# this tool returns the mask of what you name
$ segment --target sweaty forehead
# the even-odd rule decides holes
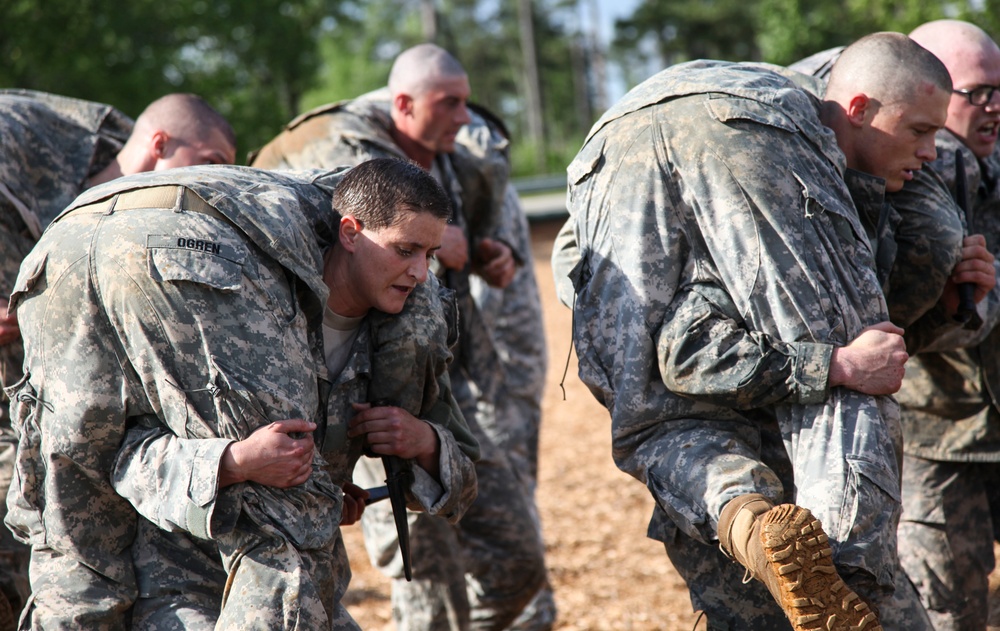
[[[235,149],[230,146],[202,146],[197,149],[198,156],[201,160],[217,164],[234,164],[235,160]]]
[[[931,125],[938,127],[943,127],[947,118],[947,112],[951,94],[930,82],[923,82],[917,87],[914,99],[910,102],[901,104],[905,110],[906,116],[915,122]]]
[[[203,139],[197,143],[199,150],[202,155],[227,164],[233,164],[235,160],[236,149],[220,130],[213,129],[210,137]]]
[[[968,55],[958,58],[948,68],[956,88],[971,88],[981,85],[1000,85],[1000,51],[988,49],[984,50],[970,51]]]
[[[424,84],[423,94],[436,97],[448,97],[452,96],[461,97],[467,97],[470,91],[468,79],[465,75],[456,75],[458,76],[439,77]]]

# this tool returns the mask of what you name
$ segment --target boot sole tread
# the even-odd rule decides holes
[[[796,631],[883,631],[876,616],[865,602],[841,580],[832,561],[832,549],[819,521],[806,508],[787,504],[775,507],[763,516],[761,539],[766,557],[776,576],[780,593],[780,603]]]

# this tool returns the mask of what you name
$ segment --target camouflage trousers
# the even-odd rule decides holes
[[[491,288],[481,277],[473,275],[470,279],[471,290],[486,324],[494,333],[497,350],[503,366],[503,375],[493,405],[481,401],[479,411],[484,431],[507,458],[516,476],[521,483],[538,532],[537,537],[542,538],[542,526],[535,499],[537,480],[541,403],[547,366],[547,358],[540,300],[531,253],[529,226],[514,188],[507,187],[503,209],[505,221],[512,225],[516,248],[526,259],[505,289]],[[519,618],[509,628],[513,631],[546,631],[555,625],[557,612],[553,590],[547,581]]]
[[[30,555],[29,547],[16,540],[10,530],[0,523],[0,590],[7,599],[15,615],[19,613],[27,600],[30,590],[28,582],[28,567]],[[6,498],[12,477],[17,443],[16,437],[12,429],[8,427],[0,427],[0,522],[5,518],[7,513]],[[10,407],[4,402],[4,408]],[[0,626],[0,631],[7,631]]]
[[[761,493],[775,503],[792,502],[809,508],[820,520],[830,538],[838,570],[849,585],[876,608],[892,617],[894,611],[920,612],[921,607],[912,588],[897,590],[899,561],[896,552],[896,528],[900,509],[896,454],[901,445],[894,401],[880,398],[879,405],[888,405],[890,409],[850,414],[848,409],[828,409],[832,414],[817,416],[808,431],[788,431],[796,425],[787,418],[795,408],[780,409],[778,419],[761,420],[761,424],[720,421],[673,421],[664,459],[652,470],[648,484],[664,516],[694,543],[717,547],[718,517],[728,500],[747,493]],[[851,425],[867,421],[884,423],[890,431],[849,430]],[[847,444],[835,439],[839,436],[853,437]]]
[[[196,235],[234,260],[252,256],[243,237],[227,224],[203,213],[101,204],[78,208],[50,227],[26,262],[15,289],[26,352],[26,375],[12,396],[19,437],[15,482],[11,486],[8,521],[32,547],[30,599],[22,628],[122,630],[138,590],[131,551],[136,525],[135,506],[143,505],[152,514],[203,509],[200,498],[211,498],[218,474],[214,468],[206,476],[196,463],[160,461],[132,487],[147,490],[144,505],[130,495],[131,506],[110,483],[127,427],[141,418],[155,418],[181,436],[243,438],[262,424],[255,414],[291,419],[318,407],[315,371],[308,371],[311,349],[304,341],[302,319],[275,322],[272,314],[297,311],[283,301],[291,292],[268,291],[287,283],[284,272],[260,258],[249,266],[209,260],[207,247],[196,251],[177,246],[178,236]],[[323,628],[326,618],[322,580],[312,575],[311,561],[297,546],[322,556],[333,541],[340,507],[328,479],[316,489],[316,474],[302,489],[242,491],[239,521],[217,541],[230,578],[229,597],[235,628],[274,628],[292,620],[291,628]],[[296,494],[274,510],[263,500],[276,494]],[[240,383],[257,396],[249,407],[235,387]],[[283,399],[302,408],[298,415],[277,407]],[[174,487],[154,477],[167,475],[182,470]],[[220,365],[228,365],[227,380],[217,379]],[[282,373],[282,381],[267,375],[271,369]],[[196,263],[171,266],[172,259]],[[159,490],[181,489],[164,497]],[[299,371],[285,376],[288,365]]]
[[[17,439],[11,426],[10,400],[3,388],[12,386],[20,380],[22,374],[23,348],[20,340],[0,347],[0,523],[7,515],[5,498],[12,478]],[[10,603],[16,615],[23,607],[30,591],[28,580],[29,548],[16,540],[7,528],[0,524],[0,590]],[[0,216],[0,315],[7,315],[3,306],[11,292],[22,260],[35,244],[20,218],[9,216]]]
[[[905,455],[903,470],[903,514],[899,527],[899,551],[902,567],[917,590],[937,631],[979,631],[986,628],[988,619],[988,578],[994,567],[994,532],[1000,517],[1000,463],[941,462]]]
[[[539,540],[543,540],[541,519],[535,499],[537,483],[539,433],[540,423],[540,391],[520,392],[509,390],[501,383],[495,406],[482,403],[478,408],[479,418],[493,420],[484,430],[499,451],[505,455],[525,497]],[[512,631],[546,631],[554,626],[557,616],[557,610],[553,590],[546,576],[545,583],[514,623],[508,628]]]
[[[416,512],[408,512],[413,581],[405,581],[391,509],[383,502],[366,508],[362,521],[366,547],[373,565],[392,578],[393,617],[399,631],[480,630],[499,630],[510,626],[545,582],[544,548],[536,529],[525,495],[504,454],[492,443],[477,421],[474,401],[467,381],[453,372],[453,386],[470,428],[480,445],[481,455],[475,465],[479,490],[476,499],[457,524],[451,524],[444,518]],[[365,486],[382,485],[385,476],[379,460],[362,459],[355,470],[355,483]]]
[[[132,549],[139,593],[132,612],[132,631],[184,631],[190,629],[287,629],[299,626],[304,629],[328,629],[332,631],[355,631],[360,628],[340,603],[351,577],[346,551],[339,532],[330,550],[300,555],[289,546],[273,545],[268,569],[255,573],[252,568],[244,568],[239,579],[230,581],[234,564],[259,563],[261,558],[244,557],[222,564],[218,542],[193,537],[185,533],[166,532],[141,517]],[[275,618],[273,613],[282,609],[268,606],[259,599],[262,589],[280,598],[302,597],[296,589],[317,586],[323,594],[330,622],[305,617],[294,621]],[[272,577],[271,583],[249,585],[247,581]],[[272,580],[280,575],[281,581]]]

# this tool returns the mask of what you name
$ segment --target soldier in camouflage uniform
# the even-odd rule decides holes
[[[140,116],[133,128],[133,120],[107,105],[25,90],[1,90],[0,95],[0,135],[5,139],[0,148],[0,333],[0,385],[11,386],[20,379],[23,353],[16,316],[7,312],[7,303],[21,262],[50,221],[86,187],[123,174],[204,162],[232,162],[235,155],[235,138],[227,122],[203,101],[193,95],[173,94],[153,102]],[[9,599],[15,613],[22,608],[29,591],[27,577],[28,549],[15,541],[5,527],[0,535],[0,595]],[[4,498],[11,479],[16,442],[8,415],[9,400],[0,393],[0,490]],[[0,514],[6,515],[6,505],[1,506]],[[0,629],[12,628],[0,621]]]
[[[332,291],[323,320],[326,366],[332,378],[322,435],[323,473],[345,490],[344,523],[353,523],[363,507],[364,493],[350,484],[351,470],[364,445],[374,454],[393,454],[412,460],[411,507],[457,520],[475,495],[474,442],[450,394],[446,375],[435,388],[436,408],[445,408],[444,421],[420,422],[396,407],[375,407],[359,411],[351,406],[364,399],[372,381],[412,378],[413,358],[396,350],[391,360],[379,356],[387,320],[366,317],[373,306],[392,314],[406,306],[410,317],[440,321],[442,308],[434,291],[409,296],[426,275],[428,253],[434,250],[436,231],[443,231],[449,203],[440,188],[418,168],[393,159],[369,162],[348,173],[341,188],[339,171],[305,183],[254,169],[191,175],[213,183],[193,188],[204,194],[248,181],[259,204],[294,210],[296,204],[328,222],[333,216],[327,191],[335,185],[334,204],[342,211],[340,245],[326,249],[323,278]],[[221,486],[244,479],[230,475],[231,460],[222,449],[233,439],[208,441],[180,426],[151,417],[129,433],[113,473],[115,487],[151,521],[140,520],[134,554],[140,593],[132,618],[134,628],[173,629],[196,627],[255,628],[357,628],[339,603],[351,575],[337,526],[341,508],[298,517],[277,501],[248,502],[246,490],[226,491]],[[256,511],[264,511],[274,523],[295,524],[321,532],[317,525],[335,529],[331,539],[318,548],[295,546],[304,563],[303,579],[313,582],[331,619],[322,623],[322,610],[310,611],[307,591],[294,583],[266,587],[266,593],[298,593],[302,600],[299,623],[276,603],[267,603],[253,588],[277,577],[252,569],[245,533],[257,534],[262,517]],[[233,206],[217,191],[212,204],[227,204],[226,215],[256,208],[248,195]],[[229,528],[243,540],[237,564],[229,556]],[[385,269],[406,265],[406,276],[387,286]],[[253,482],[283,486],[302,483],[302,478],[262,479],[254,477]],[[283,234],[273,241],[298,251],[304,244]],[[234,452],[260,433],[232,445]],[[242,346],[254,341],[235,331]],[[346,322],[354,327],[345,334],[337,334]],[[190,494],[192,485],[203,490],[197,497]],[[310,428],[288,427],[278,433]],[[402,247],[421,250],[400,253]],[[167,462],[173,471],[162,471]]]
[[[113,263],[95,262],[94,282],[115,304],[97,301],[115,345],[92,359],[116,355],[126,368],[123,375],[92,382],[81,400],[93,396],[91,415],[78,420],[88,436],[106,436],[117,444],[126,421],[92,426],[97,419],[130,418],[134,426],[115,466],[116,488],[132,500],[141,513],[163,527],[212,538],[229,576],[215,591],[215,611],[223,601],[219,628],[356,628],[338,602],[349,577],[337,528],[344,493],[331,482],[331,474],[350,475],[348,437],[381,432],[379,417],[357,420],[348,433],[345,410],[339,409],[332,425],[346,428],[325,433],[329,465],[313,455],[312,437],[283,435],[315,428],[303,418],[324,423],[321,392],[327,382],[319,331],[326,294],[315,228],[330,220],[329,176],[308,182],[246,168],[196,169],[123,179],[82,196],[45,237],[71,251],[60,239],[63,225],[68,238],[80,236],[72,225],[100,222],[101,242]],[[65,557],[83,557],[89,564],[103,543],[104,587],[121,598],[128,585],[120,544],[131,535],[132,515],[105,488],[74,494],[75,501],[108,506],[101,514],[119,527],[112,533],[88,531],[72,514],[46,503],[45,535],[64,533],[50,527],[54,517],[67,522],[65,541],[80,546]],[[474,488],[472,463],[448,434],[411,419],[433,446],[429,465],[406,434],[391,446],[376,440],[373,450],[414,456],[425,467],[448,476],[446,490],[426,475],[413,484],[435,487],[427,504],[447,515],[460,514]],[[143,557],[163,550],[153,523],[141,521],[135,556],[144,597],[176,589],[156,582],[197,573],[196,557]],[[61,387],[58,374],[27,377],[17,393],[26,426],[49,437],[70,428],[46,418],[75,411],[46,408],[45,389]],[[41,246],[26,264],[15,298],[23,303],[26,324],[36,308],[60,299],[60,292],[34,286],[51,271],[56,254]],[[276,487],[258,458],[245,463],[246,447],[258,448],[261,436],[282,441],[293,453],[294,474]],[[31,619],[47,626],[95,623],[81,602],[57,614],[45,608],[62,594],[36,589]],[[150,608],[138,608],[133,623],[154,628],[176,628],[197,620],[175,606],[166,620],[148,616]],[[37,485],[19,490],[17,522],[26,532],[40,530],[30,517],[39,491]],[[100,387],[124,379],[121,390],[146,394],[110,407]],[[106,451],[91,443],[88,461],[73,453],[79,469],[105,466]],[[112,274],[121,266],[145,288],[140,295],[118,286]],[[357,387],[342,393],[342,379],[333,385],[341,408],[358,399]],[[107,608],[101,623],[113,628],[122,625],[121,609]],[[50,489],[73,487],[72,470],[68,479],[31,480]],[[163,441],[164,428],[190,440]],[[38,470],[27,454],[18,465]],[[211,558],[211,551],[194,541],[194,548]],[[135,327],[135,323],[160,322],[157,328]],[[192,543],[163,533],[166,542]],[[166,463],[175,466],[171,476],[161,472]],[[63,576],[49,578],[64,591]],[[269,425],[270,419],[301,418]],[[29,342],[43,334],[35,328]],[[431,221],[443,231],[443,219]]]
[[[440,48],[425,44],[400,54],[390,75],[389,88],[343,103],[326,106],[300,116],[253,158],[253,165],[271,169],[309,168],[351,163],[382,155],[414,160],[443,183],[458,211],[437,256],[442,283],[456,291],[461,329],[450,374],[457,400],[482,450],[476,468],[480,494],[456,528],[446,521],[421,514],[409,514],[414,581],[404,582],[392,516],[387,506],[375,505],[364,514],[365,541],[374,564],[393,578],[393,612],[399,629],[501,629],[511,624],[545,582],[544,549],[539,536],[525,537],[524,533],[538,533],[532,518],[529,499],[517,480],[504,453],[495,445],[489,432],[495,423],[482,412],[491,409],[501,376],[495,346],[472,297],[468,281],[473,272],[498,288],[508,285],[522,257],[511,249],[512,238],[502,233],[500,208],[507,188],[506,138],[487,128],[490,145],[468,148],[454,141],[461,127],[470,122],[467,75],[456,60]],[[358,484],[380,482],[382,468],[361,462],[355,474]]]
[[[886,296],[891,321],[907,328],[906,336],[909,348],[927,343],[928,338],[958,327],[936,301],[949,283],[948,295],[954,299],[952,268],[961,279],[969,264],[953,267],[962,243],[963,223],[952,198],[952,194],[933,168],[917,171],[900,192],[886,195],[871,186],[871,179],[848,168],[844,178],[875,251],[876,265]],[[731,567],[714,546],[702,544],[667,523],[661,535],[673,564],[687,581],[695,608],[708,612],[710,628],[785,628],[779,613],[764,591],[752,585],[740,587],[742,572]],[[777,69],[817,96],[822,98],[826,80],[843,46],[812,56],[786,69]],[[785,449],[780,448],[780,435],[770,423],[761,423],[761,460],[778,473],[786,490],[794,487]],[[906,611],[907,602],[897,597],[895,607],[883,612],[882,623],[887,628],[916,628],[912,618],[920,612]],[[992,255],[982,249],[982,236],[976,235],[964,239],[963,260],[988,260]],[[913,559],[928,557],[925,544],[904,534],[899,543],[901,560],[905,560],[912,548]],[[954,148],[942,145],[938,137],[938,158],[930,166],[953,160]],[[906,480],[916,467],[903,467],[903,501],[917,496]],[[896,575],[898,594],[913,589],[904,571]],[[764,379],[753,387],[762,393],[781,384]],[[821,81],[814,83],[794,71],[813,72]],[[907,517],[917,509],[905,509],[899,530],[906,528]],[[685,321],[675,316],[675,330],[684,331]],[[684,314],[698,318],[697,309]]]
[[[995,293],[988,302],[993,309],[980,310],[986,321],[976,334],[963,341],[945,335],[932,334],[906,339],[912,354],[898,398],[901,405],[904,444],[903,487],[903,517],[899,527],[899,553],[904,570],[918,590],[936,630],[983,631],[988,621],[988,578],[995,565],[993,545],[1000,516],[1000,503],[991,495],[1000,485],[1000,412],[995,393],[1000,391],[1000,367],[996,362],[999,346]],[[946,20],[925,24],[911,33],[912,38],[938,56],[948,68],[956,87],[949,106],[946,128],[937,134],[938,159],[928,165],[944,181],[948,196],[956,193],[955,152],[963,151],[970,218],[969,232],[982,234],[993,255],[1000,255],[1000,167],[996,145],[1000,108],[995,86],[1000,85],[1000,48],[984,31],[969,23]],[[926,315],[940,324],[948,322],[940,312]],[[911,197],[892,200],[895,205],[914,203]]]
[[[472,290],[478,306],[494,338],[503,367],[503,375],[493,410],[484,410],[484,416],[493,419],[493,428],[489,430],[490,437],[507,456],[530,501],[540,538],[542,534],[540,517],[534,500],[537,483],[539,435],[541,416],[541,403],[547,367],[547,352],[542,321],[541,303],[532,260],[529,226],[517,193],[512,186],[508,186],[503,206],[505,222],[509,224],[517,248],[525,258],[510,285],[503,289],[493,288],[476,276],[472,276]],[[554,625],[557,615],[552,587],[547,583],[511,628],[526,631],[549,629]]]
[[[997,407],[990,392],[996,388],[990,361],[995,343],[991,342],[995,321],[993,294],[974,316],[970,333],[957,335],[942,302],[906,333],[907,347],[912,354],[898,399],[902,407],[904,458],[902,481],[903,514],[899,527],[899,553],[903,569],[916,587],[936,629],[986,629],[988,613],[988,577],[994,566],[993,544],[1000,506],[990,494],[1000,480],[996,463],[1000,456],[995,444]],[[950,101],[946,126],[936,137],[938,158],[914,180],[916,184],[890,196],[891,203],[904,212],[932,201],[958,219],[956,154],[962,151],[968,204],[972,210],[969,231],[981,232],[995,255],[1000,234],[992,217],[1000,175],[996,160],[996,132],[1000,114],[991,87],[1000,83],[1000,53],[995,42],[981,29],[965,22],[942,20],[919,26],[910,36],[943,60],[957,88]],[[842,50],[834,47],[796,63],[793,67],[824,77]],[[924,234],[935,234],[934,225],[929,225]]]
[[[288,190],[272,186],[285,206],[250,205],[247,180],[230,175],[230,187],[205,184],[216,172],[196,169],[134,176],[91,189],[53,223],[22,266],[11,302],[18,311],[25,343],[25,378],[11,390],[20,441],[7,521],[32,548],[32,594],[22,626],[36,628],[124,628],[136,588],[130,551],[136,520],[132,507],[111,488],[110,472],[127,426],[159,422],[193,435],[228,439],[208,442],[201,458],[220,458],[231,441],[246,438],[269,420],[297,418],[315,421],[319,411],[318,341],[307,325],[319,313],[326,291],[316,272],[320,266],[313,236]],[[245,552],[239,578],[250,575],[255,561],[270,560],[292,571],[297,566],[288,542],[300,549],[322,551],[335,530],[327,515],[339,509],[338,489],[324,475],[314,474],[304,486],[283,491],[262,485],[231,485],[227,502],[213,502],[216,478],[189,478],[185,490],[195,507],[183,516],[219,538],[218,545],[235,562]],[[300,599],[288,606],[310,623],[324,613],[305,572]],[[289,277],[302,280],[301,297],[291,291]],[[192,190],[174,184],[192,180],[200,185]]]
[[[711,628],[723,628],[722,620],[732,628],[787,628],[778,618],[783,617],[771,599],[759,589],[741,587],[742,574],[724,560],[717,547],[699,543],[668,523],[662,528],[667,551],[675,567],[688,584],[695,608],[707,611]],[[661,339],[681,338],[702,326],[707,306],[696,304],[702,297],[697,291],[684,292],[672,303]],[[761,461],[778,474],[789,501],[795,497],[786,491],[794,488],[794,480],[778,427],[768,419],[759,419]],[[882,613],[881,622],[886,629],[919,629],[923,615],[916,603],[901,597],[912,590],[903,571],[896,570],[894,577],[897,583],[894,605]],[[864,224],[865,213],[875,213],[885,205],[884,185],[873,188],[876,178],[848,169],[845,173],[845,181]],[[756,371],[753,383],[744,383],[739,395],[742,406],[774,392],[780,393],[788,386],[782,381],[787,377],[779,368],[772,367]],[[772,351],[758,340],[749,340],[741,352],[744,361],[753,356],[762,367],[768,363],[766,355]],[[915,204],[903,209],[920,213],[916,220],[924,221],[932,217],[926,204],[937,196],[918,195]],[[689,378],[721,371],[714,366],[702,366],[696,370],[690,363],[682,370]],[[672,385],[679,393],[705,389],[705,383],[688,382],[684,378]],[[896,294],[920,302],[927,300],[911,287]],[[890,270],[879,264],[877,269],[885,287],[896,272],[896,267],[885,277]],[[884,249],[891,249],[893,241],[872,242],[878,261]],[[927,181],[932,174],[921,171],[903,189],[906,193],[918,180]],[[928,326],[921,318],[906,332],[920,335]],[[707,337],[717,339],[732,335],[732,328],[724,328],[721,336],[709,331]],[[712,439],[712,430],[702,427],[705,442]],[[720,354],[722,362],[728,361],[735,353]],[[956,219],[951,207],[943,207]],[[989,257],[988,253],[980,252],[977,257]],[[738,315],[729,314],[731,320],[738,320]],[[959,275],[967,264],[957,269]],[[884,211],[895,211],[890,206]]]
[[[900,35],[881,35],[865,43],[881,64],[866,66],[878,71],[914,61],[922,73],[894,82],[860,73],[859,84],[899,110],[924,79],[918,105],[902,107],[907,128],[883,129],[910,144],[879,155],[865,154],[864,129],[875,130],[880,118],[862,110],[857,132],[842,129],[844,110],[820,104],[779,76],[756,67],[698,64],[668,70],[635,90],[600,120],[569,172],[573,218],[582,258],[572,275],[576,293],[576,341],[582,376],[612,413],[616,462],[648,485],[659,505],[649,532],[656,537],[673,522],[691,538],[710,543],[718,533],[725,549],[767,583],[786,536],[810,548],[822,543],[805,534],[818,526],[808,511],[792,506],[769,508],[784,492],[781,479],[761,463],[757,414],[770,413],[781,428],[795,468],[795,501],[813,509],[832,535],[834,557],[845,579],[874,604],[892,608],[895,520],[898,516],[897,418],[891,399],[874,395],[892,393],[902,375],[902,331],[888,324],[871,248],[843,178],[844,159],[827,124],[835,128],[847,167],[875,171],[897,189],[920,162],[932,158],[930,135],[941,122],[950,81],[938,62]],[[808,601],[795,601],[797,584],[768,586],[797,628],[809,628],[815,616],[875,629],[874,617],[832,578]],[[676,339],[669,316],[672,301],[695,293],[705,315],[688,340]],[[730,361],[752,355],[746,346],[726,347],[745,338],[744,327],[752,331],[767,362],[734,369]],[[768,393],[740,392],[743,382],[779,369],[784,385]],[[631,167],[661,169],[662,160],[669,160],[672,179],[622,177]],[[839,374],[840,361],[857,353],[871,380]],[[696,335],[728,319],[731,333],[710,343]],[[681,398],[668,389],[684,381],[696,385]],[[717,375],[703,375],[698,368],[713,363],[725,369]],[[666,383],[647,379],[657,365]],[[753,559],[766,551],[773,568]],[[608,321],[607,304],[618,305]],[[803,215],[781,215],[794,207]],[[622,211],[634,206],[635,218]]]

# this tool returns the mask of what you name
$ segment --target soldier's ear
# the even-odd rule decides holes
[[[405,93],[399,93],[394,96],[393,101],[396,110],[405,115],[410,115],[412,112],[413,98],[409,95]]]
[[[859,127],[863,126],[872,104],[870,99],[866,94],[860,93],[851,98],[846,109],[846,114],[849,121],[853,126]]]
[[[349,252],[353,252],[356,246],[357,240],[363,227],[362,223],[352,215],[345,215],[340,219],[339,236],[339,240],[342,246]]]
[[[150,154],[157,160],[165,158],[166,153],[166,146],[169,139],[169,135],[165,131],[157,130],[150,136],[149,150]]]

